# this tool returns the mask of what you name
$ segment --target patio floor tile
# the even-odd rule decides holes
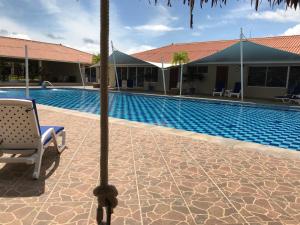
[[[197,224],[217,225],[221,224],[240,225],[265,225],[300,224],[300,158],[288,150],[283,154],[276,154],[275,150],[262,150],[242,147],[241,142],[227,140],[165,128],[118,120],[110,119],[109,182],[117,187],[119,203],[112,216],[112,224],[133,225],[190,225]],[[96,224],[97,199],[93,196],[93,189],[99,184],[100,121],[94,117],[84,116],[80,113],[60,112],[43,107],[39,112],[42,124],[64,125],[67,132],[67,149],[59,156],[52,146],[47,149],[43,158],[41,178],[37,181],[31,179],[33,166],[20,164],[0,165],[0,224],[19,225],[36,224],[40,225],[57,224],[85,225]]]
[[[163,225],[161,224],[168,225],[174,224],[183,225],[191,225],[195,224],[195,223],[183,199],[179,198],[174,198],[170,199],[157,199],[141,200],[141,206],[143,221],[144,224]]]
[[[237,212],[233,206],[227,199],[223,197],[215,198],[205,198],[201,197],[196,199],[192,199],[188,201],[188,206],[197,224],[241,224],[246,222],[241,215]]]

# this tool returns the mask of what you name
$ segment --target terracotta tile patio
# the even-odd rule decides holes
[[[203,135],[112,119],[110,126],[110,180],[119,190],[119,205],[113,216],[113,224],[140,225],[201,224],[240,224],[259,225],[300,224],[300,152],[276,149]],[[41,179],[37,181],[31,179],[33,167],[28,165],[0,165],[0,224],[72,224],[76,225],[95,224],[96,204],[92,191],[99,181],[99,120],[94,116],[60,110],[39,106],[41,123],[62,125],[66,127],[68,149],[59,157],[51,147],[45,152]]]

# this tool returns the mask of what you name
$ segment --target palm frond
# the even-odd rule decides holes
[[[176,52],[173,54],[172,63],[173,65],[184,64],[188,62],[189,62],[189,60],[188,53],[184,51],[180,52]]]
[[[265,0],[269,2],[271,7],[275,6],[276,5],[285,4],[287,8],[292,8],[297,9],[297,7],[300,7],[300,0]],[[198,1],[196,0],[183,0],[183,4],[189,6],[190,8],[190,26],[192,29],[193,25],[193,12],[195,4]],[[211,7],[213,7],[219,4],[220,6],[225,5],[226,5],[227,1],[227,0],[199,0],[200,5],[201,9],[205,3],[206,4],[210,1],[211,3]],[[258,10],[259,6],[262,1],[263,0],[251,0],[251,5],[255,4],[255,10]],[[172,5],[172,0],[171,0],[167,0],[167,6],[171,7]],[[152,0],[148,0],[150,4],[153,1],[154,1],[155,4],[158,4],[159,0]],[[174,1],[179,1],[177,0],[173,0]]]

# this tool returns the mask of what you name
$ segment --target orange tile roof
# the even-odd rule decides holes
[[[27,45],[28,47],[28,54],[30,59],[35,59],[39,60],[52,61],[68,62],[77,63],[79,62],[85,64],[92,64],[92,54],[91,54],[67,47],[63,45],[59,44],[48,43],[28,40],[13,38],[4,37],[0,37],[0,56],[5,57],[20,58],[24,58],[24,46]]]
[[[188,55],[191,62],[195,60],[201,59],[208,56],[220,51],[240,41],[237,39],[234,40],[227,40],[215,41],[201,42],[185,43],[173,44],[155,49],[133,54],[133,56],[142,60],[152,62],[161,62],[162,58],[165,63],[171,63],[174,52],[184,51],[188,52]],[[289,52],[297,54],[300,54],[300,35],[293,36],[283,36],[260,38],[253,38],[247,39],[253,42],[259,44]]]
[[[292,36],[282,36],[272,37],[258,38],[254,38],[248,39],[251,41],[255,43],[278,49],[281,50],[296,54],[300,54],[300,35],[294,35]]]

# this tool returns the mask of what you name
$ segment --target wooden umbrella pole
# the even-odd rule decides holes
[[[109,139],[108,111],[108,68],[109,46],[109,0],[101,0],[100,9],[101,15],[100,19],[101,27],[100,42],[101,64],[100,72],[101,80],[101,86],[100,90],[101,98],[101,110],[100,123],[101,135],[100,176],[100,185],[94,191],[94,195],[98,197],[98,201],[97,220],[98,224],[103,224],[103,207],[107,208],[106,212],[107,216],[106,220],[106,224],[110,224],[110,220],[112,209],[116,207],[118,202],[116,197],[118,193],[116,188],[112,185],[108,185],[108,161]]]

